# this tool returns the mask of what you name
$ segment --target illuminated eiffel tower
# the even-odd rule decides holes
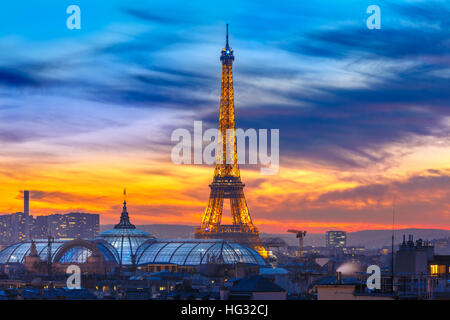
[[[195,238],[200,239],[225,239],[243,244],[253,248],[263,256],[267,256],[267,252],[262,246],[259,237],[259,231],[254,225],[250,216],[243,190],[245,185],[241,181],[239,168],[237,158],[237,150],[235,132],[235,118],[233,84],[232,66],[234,59],[233,50],[230,48],[228,40],[228,26],[227,24],[226,43],[225,48],[221,50],[222,73],[220,107],[219,126],[219,134],[215,168],[213,181],[210,185],[211,191],[208,204],[203,217],[200,227],[195,229]],[[229,199],[233,224],[231,225],[225,225],[221,224],[224,203],[224,199]]]

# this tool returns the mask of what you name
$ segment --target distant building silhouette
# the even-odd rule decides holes
[[[83,239],[90,239],[96,237],[99,232],[99,214],[80,213],[76,212],[75,213],[59,214],[55,214],[47,216],[39,216],[35,218],[32,218],[30,235],[32,239],[43,239],[47,238],[49,234],[53,237],[59,239],[74,239],[78,238]]]
[[[26,241],[32,239],[46,239],[49,234],[56,239],[91,239],[96,237],[99,232],[99,214],[79,213],[55,214],[47,216],[27,216],[21,212],[12,214],[0,216],[0,244],[8,244]]]
[[[30,192],[26,190],[23,193],[24,206],[23,211],[12,214],[0,216],[0,244],[8,244],[22,242],[34,239],[45,239],[50,235],[57,239],[91,239],[96,237],[99,232],[99,214],[79,213],[79,212],[63,214],[54,214],[46,216],[41,216],[33,217],[30,213]]]
[[[30,195],[29,196],[29,191],[25,190],[23,200],[24,198],[24,209],[23,213],[24,213],[25,227],[24,232],[25,236],[25,240],[28,239],[29,239],[30,235],[29,231],[30,221],[29,201]]]
[[[403,237],[403,241],[396,253],[395,266],[395,273],[406,274],[406,273],[413,274],[417,274],[422,273],[426,274],[428,271],[428,265],[429,261],[433,260],[434,256],[434,248],[431,243],[426,242],[419,239],[414,242],[413,235],[409,235],[407,242],[404,235]]]

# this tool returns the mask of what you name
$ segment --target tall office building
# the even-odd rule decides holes
[[[346,238],[347,236],[345,231],[327,231],[326,234],[326,247],[329,248],[342,248],[346,247]]]
[[[29,217],[29,191],[24,191],[24,214],[28,215]]]
[[[12,215],[1,215],[0,218],[0,244],[8,244],[12,243],[12,230],[11,225]]]
[[[99,232],[99,214],[79,213],[69,213],[67,214],[55,214],[47,216],[39,216],[33,219],[31,226],[31,230],[30,234],[32,239],[45,239],[50,235],[57,239],[91,239],[96,237]]]
[[[48,216],[38,216],[36,217],[31,217],[30,230],[30,238],[33,239],[46,239],[47,237],[48,225]]]
[[[49,234],[56,239],[93,239],[99,234],[99,214],[78,213],[56,214],[45,216],[38,216],[34,218],[33,216],[26,217],[25,213],[19,212],[13,214],[0,216],[0,244],[8,244],[26,241],[29,239],[46,239]]]
[[[29,199],[30,199],[29,195],[29,191],[25,190],[24,193],[24,209],[23,214],[24,212],[25,226],[24,232],[25,234],[25,240],[29,239],[30,235],[29,229],[30,227],[31,219],[30,221],[29,203]]]
[[[30,239],[45,239],[50,235],[55,238],[60,239],[74,239],[78,238],[83,239],[93,239],[99,234],[99,214],[78,213],[56,214],[45,216],[38,216],[35,218],[30,215],[30,192],[26,190],[23,193],[23,212],[19,212],[12,214],[0,216],[0,244],[8,244],[26,241]]]
[[[22,242],[27,240],[28,238],[27,234],[28,230],[29,218],[25,213],[21,212],[18,212],[11,215],[11,226],[12,242]]]
[[[83,239],[90,239],[94,238],[98,235],[99,229],[99,214],[77,213],[69,213],[67,214],[56,214],[48,216],[48,229],[50,233],[54,238],[63,239],[74,239],[78,238]]]

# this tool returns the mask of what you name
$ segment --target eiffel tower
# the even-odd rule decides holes
[[[240,172],[237,159],[237,149],[235,133],[235,119],[232,66],[234,59],[233,49],[230,48],[228,38],[228,25],[227,23],[226,42],[226,46],[222,49],[220,59],[222,63],[222,73],[220,107],[219,122],[219,133],[215,168],[213,181],[210,185],[211,190],[209,200],[200,227],[196,228],[195,233],[195,238],[200,239],[223,239],[233,241],[251,247],[257,251],[263,256],[267,256],[267,252],[261,244],[257,227],[252,222],[245,198],[243,189],[245,185],[241,182]],[[221,224],[224,203],[224,199],[229,199],[233,224],[231,225],[225,225]]]

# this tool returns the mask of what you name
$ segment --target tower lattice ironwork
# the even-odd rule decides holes
[[[234,59],[233,49],[229,46],[228,35],[228,26],[227,24],[226,41],[226,46],[222,49],[220,58],[222,65],[221,93],[220,102],[218,143],[216,157],[216,162],[213,181],[210,185],[211,190],[209,200],[199,228],[196,228],[195,235],[196,238],[217,238],[230,240],[244,244],[254,248],[261,254],[265,256],[267,252],[262,246],[259,237],[259,232],[257,228],[253,223],[249,213],[243,190],[244,185],[241,180],[237,154],[237,148],[235,132],[235,114],[233,84],[233,72],[232,67]],[[221,224],[224,202],[225,199],[229,199],[233,224],[229,225]]]

